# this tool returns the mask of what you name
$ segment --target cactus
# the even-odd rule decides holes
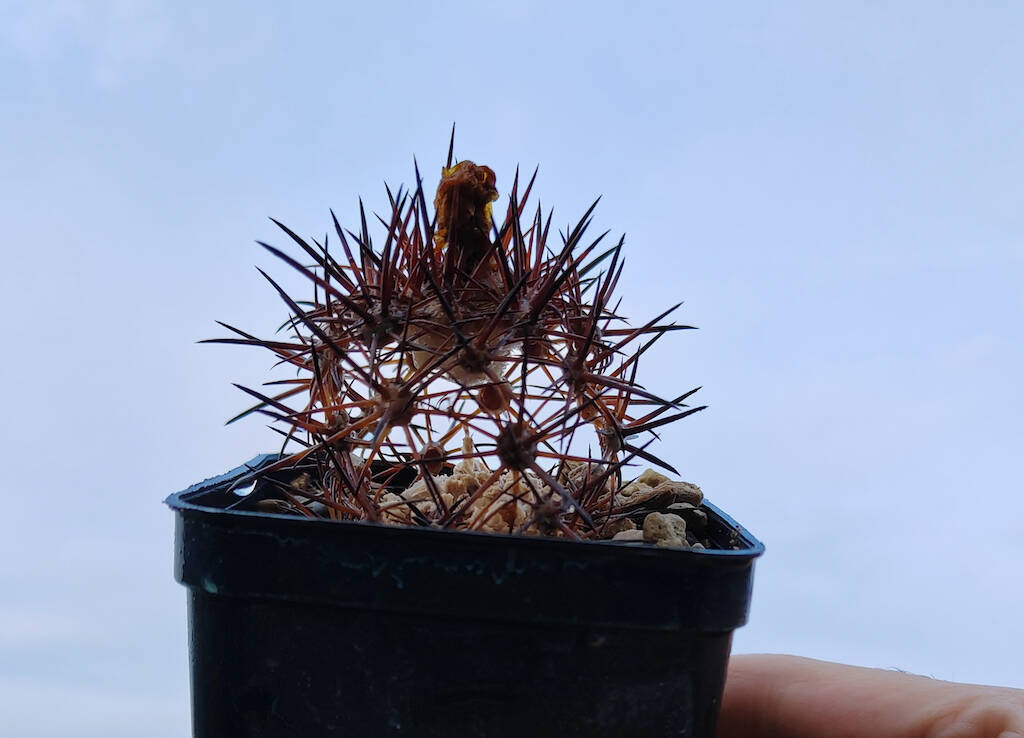
[[[234,336],[212,341],[262,346],[298,373],[265,391],[240,387],[258,402],[233,420],[258,412],[273,418],[285,440],[281,458],[259,474],[272,481],[289,509],[303,515],[467,530],[602,539],[624,529],[623,522],[678,500],[678,484],[651,470],[631,481],[638,462],[675,470],[648,450],[658,428],[703,409],[683,404],[696,390],[665,400],[636,382],[641,356],[665,333],[690,327],[662,322],[678,305],[636,328],[619,315],[614,291],[623,269],[623,238],[612,246],[586,236],[596,201],[555,246],[550,238],[551,214],[527,207],[537,171],[521,193],[517,170],[501,225],[491,215],[498,194],[494,171],[467,160],[453,163],[451,146],[431,212],[417,165],[415,190],[389,190],[382,246],[375,245],[364,208],[358,232],[343,229],[332,211],[334,238],[308,241],[274,221],[301,252],[294,256],[265,243],[260,244],[313,283],[312,301],[300,303],[260,270],[290,310],[288,339],[264,340],[221,322]]]

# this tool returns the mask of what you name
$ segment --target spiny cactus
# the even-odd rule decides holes
[[[384,229],[383,246],[375,245],[363,204],[358,232],[343,229],[332,212],[335,238],[309,242],[274,220],[301,251],[297,257],[260,243],[313,283],[312,301],[299,303],[262,270],[289,309],[290,339],[264,340],[222,323],[235,336],[214,341],[262,346],[299,372],[296,378],[270,383],[279,387],[264,392],[241,387],[259,402],[234,419],[259,411],[279,422],[285,441],[282,458],[263,470],[292,507],[305,515],[457,529],[594,538],[609,537],[626,517],[658,509],[678,498],[678,484],[648,469],[639,481],[627,482],[640,460],[676,471],[647,450],[658,428],[703,409],[683,404],[695,390],[664,400],[636,382],[640,358],[664,333],[690,327],[661,323],[676,307],[637,327],[628,326],[613,295],[623,269],[622,242],[602,247],[607,232],[589,241],[585,238],[596,201],[554,248],[550,242],[551,212],[545,217],[539,205],[524,218],[536,171],[521,194],[517,171],[502,224],[492,219],[492,205],[498,196],[494,171],[466,160],[453,164],[451,147],[431,212],[417,166],[415,190],[386,191],[391,205],[386,217],[377,217]]]

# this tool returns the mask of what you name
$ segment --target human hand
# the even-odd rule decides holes
[[[770,655],[740,655],[731,658],[716,738],[1024,738],[1024,690],[953,683],[892,671],[848,666],[792,656]]]

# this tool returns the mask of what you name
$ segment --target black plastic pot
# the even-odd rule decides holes
[[[260,456],[239,468],[167,498],[176,515],[175,577],[188,588],[194,737],[231,738],[239,736],[492,738],[713,736],[734,629],[747,621],[754,561],[764,546],[715,507],[706,504],[710,541],[726,550],[694,551],[372,525],[225,510],[238,497],[227,489],[240,475],[277,457]]]

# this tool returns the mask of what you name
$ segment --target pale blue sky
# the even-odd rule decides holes
[[[281,241],[267,215],[314,236],[329,226],[329,206],[350,223],[360,194],[372,208],[387,204],[382,182],[410,183],[414,153],[429,181],[439,173],[452,120],[458,123],[456,154],[493,166],[505,194],[516,165],[540,167],[537,193],[565,224],[603,193],[594,228],[627,234],[628,263],[621,287],[627,313],[640,320],[683,298],[683,319],[702,329],[671,337],[646,367],[648,385],[666,391],[702,384],[707,410],[666,433],[659,452],[768,544],[758,570],[751,624],[737,633],[736,649],[782,651],[1024,688],[1022,422],[1024,411],[1024,97],[1021,92],[1023,7],[1017,3],[561,3],[305,4],[289,13],[281,3],[77,2],[6,2],[0,37],[0,200],[5,218],[0,293],[8,338],[0,381],[6,389],[0,478],[6,509],[0,548],[0,709],[6,729],[19,736],[182,736],[188,724],[184,591],[171,577],[172,516],[160,503],[165,495],[274,446],[276,438],[257,421],[224,429],[222,422],[247,404],[229,382],[260,382],[268,367],[260,354],[193,343],[218,334],[217,318],[266,334],[282,320],[281,306],[252,267],[271,264],[253,240]]]

